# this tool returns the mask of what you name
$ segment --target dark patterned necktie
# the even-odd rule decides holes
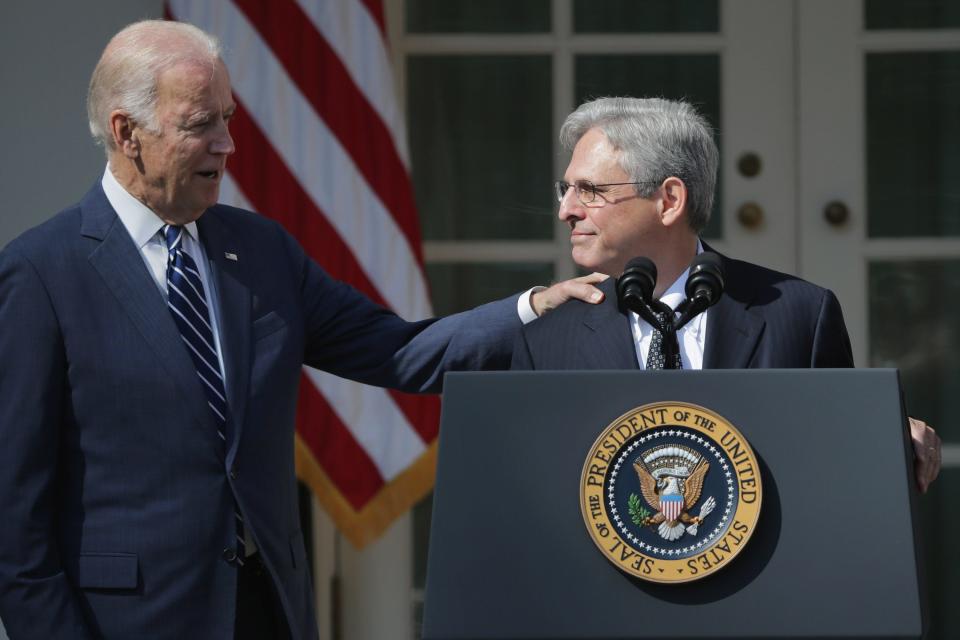
[[[669,331],[666,338],[658,326],[653,326],[653,331],[646,362],[646,369],[652,370],[669,369],[683,369],[676,332]],[[655,313],[661,327],[674,319],[667,312],[659,311]],[[667,351],[668,341],[672,341],[673,357],[668,359]]]
[[[177,325],[182,339],[193,361],[207,398],[207,402],[213,414],[218,436],[226,444],[227,406],[224,381],[220,369],[208,305],[201,278],[196,263],[183,249],[183,226],[164,225],[162,231],[168,250],[167,272],[168,306]],[[239,509],[235,509],[237,529],[237,561],[242,565],[245,552],[243,521]]]

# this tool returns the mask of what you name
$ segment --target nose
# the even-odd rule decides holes
[[[558,213],[559,219],[563,222],[570,222],[571,218],[577,220],[582,219],[586,216],[582,205],[577,197],[575,188],[571,185],[564,194],[560,202]]]
[[[234,153],[236,149],[234,141],[229,131],[227,123],[225,121],[210,146],[210,152],[216,155],[230,155]]]

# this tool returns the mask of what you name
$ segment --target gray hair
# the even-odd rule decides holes
[[[560,142],[565,150],[572,151],[581,137],[593,128],[600,128],[614,148],[620,152],[620,166],[637,182],[652,182],[657,184],[635,185],[638,196],[649,197],[666,178],[674,176],[682,180],[688,191],[688,224],[697,234],[706,227],[712,210],[719,158],[719,154],[709,125],[693,106],[685,102],[654,98],[605,97],[584,103],[567,117],[560,131]]]
[[[115,148],[108,121],[113,110],[123,110],[135,121],[151,132],[159,133],[159,125],[156,118],[156,105],[158,98],[158,79],[164,71],[185,62],[215,65],[221,54],[221,48],[217,39],[192,25],[178,22],[158,20],[145,20],[127,26],[113,37],[105,49],[91,77],[87,100],[87,111],[90,130],[97,143],[103,145],[108,155]]]

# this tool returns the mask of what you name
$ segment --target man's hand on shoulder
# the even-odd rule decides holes
[[[909,422],[910,432],[915,454],[915,473],[920,493],[925,493],[931,484],[938,475],[941,467],[941,439],[931,427],[921,420],[910,417]]]
[[[530,298],[531,306],[538,317],[548,313],[562,304],[572,299],[577,299],[587,303],[596,304],[602,302],[604,295],[595,285],[607,279],[609,275],[598,273],[591,274],[557,283],[547,288],[533,293]]]

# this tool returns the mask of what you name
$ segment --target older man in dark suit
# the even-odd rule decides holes
[[[91,80],[88,108],[91,130],[107,151],[108,169],[80,202],[15,240],[0,255],[0,498],[0,615],[12,639],[157,638],[315,638],[317,626],[298,514],[293,461],[294,411],[303,363],[355,380],[413,391],[438,391],[446,369],[506,368],[520,322],[517,296],[443,319],[407,322],[324,273],[279,225],[254,213],[217,204],[220,182],[234,143],[227,126],[236,107],[217,42],[194,26],[147,20],[124,29],[108,44]],[[583,284],[537,294],[531,306],[549,308],[569,292],[592,293]]]
[[[708,222],[713,203],[719,153],[707,123],[690,104],[662,99],[603,98],[581,105],[564,123],[559,137],[572,156],[563,181],[556,183],[560,219],[570,227],[573,260],[585,269],[620,277],[630,259],[641,255],[652,260],[658,271],[653,297],[674,310],[685,299],[684,286],[691,260],[706,248],[698,237]],[[596,306],[571,303],[537,323],[524,327],[513,353],[513,369],[650,369],[853,367],[852,352],[839,304],[832,292],[795,277],[722,256],[727,288],[717,304],[696,316],[678,332],[661,331],[636,314],[618,307],[614,278],[599,286],[606,294],[605,302]],[[917,482],[923,491],[936,476],[940,465],[939,437],[921,421],[910,419],[917,460]]]

